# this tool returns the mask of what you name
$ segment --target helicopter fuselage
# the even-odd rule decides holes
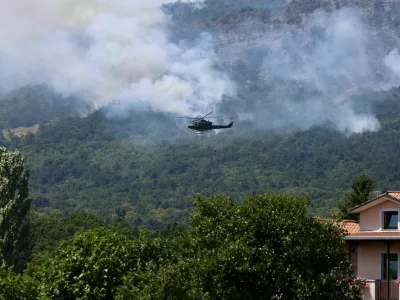
[[[210,121],[205,120],[206,117],[212,113],[213,112],[211,112],[206,115],[202,117],[197,118],[185,117],[180,117],[183,118],[192,119],[191,123],[187,127],[196,133],[202,133],[206,131],[210,131],[214,129],[221,129],[228,128],[232,127],[233,123],[234,122],[231,122],[227,125],[215,125]]]
[[[213,123],[209,121],[203,120],[199,120],[201,121],[195,121],[191,123],[188,127],[188,128],[192,130],[201,132],[208,131],[215,129],[219,129],[228,128],[232,127],[233,123],[233,122],[227,125],[213,125]]]

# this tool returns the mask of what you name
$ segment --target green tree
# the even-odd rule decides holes
[[[95,229],[87,232],[78,232],[72,241],[60,244],[55,257],[48,256],[46,261],[40,267],[37,273],[42,283],[41,296],[45,298],[54,299],[111,299],[115,289],[117,288],[122,277],[132,263],[132,253],[127,239],[122,236],[99,229]]]
[[[136,274],[121,287],[118,299],[288,299],[361,299],[360,290],[349,283],[351,272],[342,230],[332,223],[318,221],[310,216],[308,212],[309,199],[298,196],[268,195],[257,195],[249,198],[239,204],[235,204],[230,198],[214,197],[210,199],[197,198],[195,212],[191,219],[190,230],[187,234],[183,234],[179,246],[181,256],[177,263],[160,265],[155,268],[149,268],[142,274]]]
[[[32,300],[37,299],[38,293],[38,283],[31,277],[27,275],[16,274],[6,267],[0,265],[0,299],[5,300],[11,299],[20,300]]]
[[[24,263],[24,251],[26,239],[26,228],[23,227],[31,202],[28,198],[28,183],[29,173],[24,166],[24,159],[18,151],[9,151],[5,148],[1,146],[0,151],[0,262],[4,262],[7,266],[12,268],[16,271],[20,271]]]
[[[122,281],[124,275],[131,271],[137,271],[145,268],[146,264],[151,261],[155,263],[171,257],[171,249],[162,239],[150,239],[144,235],[133,241],[121,234],[115,233],[104,228],[96,228],[91,230],[78,232],[71,241],[65,242],[59,246],[55,256],[49,255],[37,266],[33,276],[41,283],[40,297],[44,299],[80,299],[84,300],[95,299],[113,299],[116,292]]]
[[[340,217],[343,219],[358,220],[358,215],[350,213],[350,210],[356,206],[361,204],[368,200],[369,193],[374,189],[375,185],[375,181],[365,173],[361,173],[351,184],[351,191],[345,194],[344,199],[339,203]]]
[[[45,213],[40,213],[32,209],[28,216],[29,228],[29,235],[33,254],[37,254],[43,252],[49,252],[54,251],[60,242],[71,238],[80,230],[86,230],[98,227],[104,227],[104,222],[93,214],[87,211],[82,211],[74,212],[67,216],[57,212]]]

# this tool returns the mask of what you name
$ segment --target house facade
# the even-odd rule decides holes
[[[347,234],[344,238],[347,243],[349,250],[349,257],[354,269],[355,276],[367,279],[367,285],[363,290],[364,300],[399,299],[399,285],[396,281],[400,276],[400,224],[399,220],[400,208],[400,191],[385,191],[384,193],[352,209],[351,212],[359,215],[359,222],[349,221],[342,223],[343,227],[347,230]]]

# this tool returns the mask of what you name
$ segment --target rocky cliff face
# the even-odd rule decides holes
[[[346,7],[351,7],[360,8],[366,12],[371,25],[378,27],[387,27],[393,29],[399,29],[400,25],[400,0],[292,0],[286,7],[284,15],[286,20],[292,23],[300,23],[304,16],[306,16],[318,10],[329,11]]]

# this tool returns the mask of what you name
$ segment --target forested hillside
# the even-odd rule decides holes
[[[14,90],[6,95],[0,96],[0,130],[9,129],[20,127],[29,127],[37,124],[41,125],[49,122],[58,117],[64,116],[75,115],[80,112],[84,113],[88,111],[89,107],[76,99],[72,97],[65,97],[56,93],[46,85],[36,86],[27,86]]]
[[[221,86],[233,86],[231,93],[223,93],[220,99],[196,106],[193,113],[215,111],[216,124],[234,120],[233,129],[199,136],[191,135],[184,120],[178,118],[187,114],[176,108],[181,104],[174,97],[183,91],[168,93],[181,83],[178,79],[159,92],[157,83],[162,80],[157,76],[143,94],[136,95],[139,103],[129,103],[117,100],[99,108],[75,91],[60,93],[54,86],[34,85],[25,86],[3,94],[0,104],[0,127],[4,132],[0,143],[6,147],[20,149],[25,156],[31,173],[30,192],[35,207],[42,211],[56,211],[66,213],[88,209],[105,219],[116,215],[133,224],[157,230],[176,221],[185,224],[192,208],[189,199],[199,194],[206,196],[221,194],[233,197],[237,201],[247,196],[268,191],[307,194],[311,200],[311,213],[321,216],[328,216],[349,187],[350,182],[364,171],[375,179],[379,190],[400,188],[400,176],[397,171],[400,161],[398,157],[400,120],[397,113],[400,108],[395,33],[389,30],[396,21],[396,15],[388,13],[388,5],[374,6],[342,1],[336,5],[326,1],[214,1],[200,3],[179,2],[162,6],[168,17],[167,38],[187,51],[182,54],[188,61],[178,61],[167,74],[175,74],[177,69],[185,69],[187,73],[178,73],[178,78],[197,77],[191,83],[195,100],[200,102],[199,95],[217,97],[214,93]],[[152,99],[145,101],[149,93],[167,108],[152,107]],[[133,86],[140,91],[147,86],[141,81]],[[378,16],[384,20],[380,25],[368,20],[377,20]],[[204,33],[210,34],[212,39],[201,40]],[[213,82],[218,82],[216,89],[207,89]],[[354,7],[360,8],[365,14],[358,14]]]
[[[198,194],[207,196],[223,194],[238,200],[246,196],[267,191],[297,193],[306,193],[311,199],[311,209],[313,213],[322,216],[330,215],[332,209],[343,196],[351,181],[364,171],[376,180],[378,189],[395,189],[400,186],[398,150],[400,145],[400,121],[394,108],[399,106],[398,90],[377,94],[381,99],[375,107],[382,124],[379,132],[347,135],[328,127],[316,126],[308,130],[289,133],[256,130],[247,124],[238,123],[233,131],[201,136],[192,135],[179,127],[170,116],[157,113],[134,114],[122,121],[105,117],[104,110],[97,111],[85,118],[76,117],[66,118],[42,127],[38,134],[2,141],[7,147],[20,149],[26,157],[31,174],[30,185],[33,204],[42,210],[55,209],[66,212],[88,209],[105,218],[117,215],[136,225],[142,225],[155,230],[175,221],[186,223],[190,208],[190,199]],[[155,130],[155,126],[160,126],[159,130]]]

